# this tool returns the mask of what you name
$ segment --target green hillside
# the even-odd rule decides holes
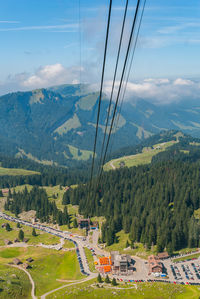
[[[126,167],[130,167],[147,164],[151,163],[152,157],[164,151],[168,148],[180,141],[176,141],[172,140],[173,141],[163,142],[165,143],[156,144],[151,147],[147,147],[143,148],[142,153],[136,154],[137,155],[124,156],[120,158],[116,159],[114,159],[110,161],[104,165],[104,170],[106,171],[110,170],[115,169],[126,166]]]
[[[0,117],[1,121],[0,132],[0,153],[14,156],[20,152],[24,156],[45,163],[49,161],[53,164],[61,165],[69,167],[79,165],[81,160],[89,160],[90,154],[75,155],[68,146],[68,144],[80,151],[93,151],[97,115],[99,91],[90,89],[92,88],[88,85],[73,84],[75,85],[63,85],[45,89],[38,89],[26,92],[16,92],[4,95],[0,97]],[[200,112],[200,105],[198,100],[193,100],[167,105],[157,106],[147,101],[141,99],[136,101],[124,103],[118,123],[114,127],[112,133],[112,138],[114,135],[113,151],[120,150],[122,147],[135,146],[149,137],[159,133],[163,130],[182,130],[186,133],[196,137],[200,137],[200,126],[199,122]],[[99,127],[97,145],[97,157],[100,152],[107,116],[109,101],[103,93],[99,123]],[[110,120],[108,124],[108,130],[110,125]],[[113,104],[110,110],[113,111]],[[115,111],[118,115],[119,110]]]
[[[36,175],[40,175],[40,173],[35,171],[26,170],[24,169],[8,168],[0,167],[0,176],[7,176],[5,175],[12,176],[23,176]]]

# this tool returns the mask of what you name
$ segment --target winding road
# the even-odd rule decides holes
[[[31,295],[33,299],[37,299],[37,297],[35,295],[35,284],[29,272],[25,269],[19,266],[15,265],[7,265],[18,269],[19,269],[25,272],[28,276],[32,286]]]

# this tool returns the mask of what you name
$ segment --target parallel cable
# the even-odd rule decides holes
[[[119,99],[119,98],[121,91],[122,84],[124,77],[125,72],[128,58],[133,36],[134,31],[137,19],[141,0],[138,0],[133,21],[130,35],[128,45],[126,54],[123,68],[121,77],[118,91],[115,105],[112,119],[110,128],[108,137],[105,151],[102,164],[100,173],[99,177],[99,181],[102,175],[104,162],[105,162],[107,152],[109,143],[112,130],[115,117],[116,112]]]
[[[82,73],[82,44],[81,29],[81,0],[77,0],[79,1],[79,17],[78,15],[79,19],[79,54],[80,70],[80,75],[79,73],[80,77],[79,79],[80,81],[80,94],[81,92]]]
[[[96,151],[96,145],[97,141],[98,129],[100,113],[102,96],[103,85],[105,68],[106,59],[107,51],[108,40],[110,25],[111,14],[112,6],[112,0],[110,0],[108,17],[106,35],[106,39],[105,43],[104,54],[103,63],[101,80],[100,89],[99,99],[98,108],[97,118],[96,127],[95,138],[93,152],[93,156],[92,163],[90,180],[89,189],[89,195],[90,193],[92,180],[94,168],[94,163]]]
[[[122,25],[120,38],[118,50],[117,57],[114,74],[112,86],[110,98],[108,110],[107,115],[106,125],[105,128],[103,142],[101,150],[100,161],[100,168],[101,166],[101,162],[102,162],[104,146],[107,132],[108,125],[110,114],[111,107],[113,95],[115,84],[118,67],[119,60],[121,49],[122,42],[124,31],[125,24],[127,13],[128,4],[129,0],[126,0],[126,4],[125,7],[123,20]]]
[[[127,75],[127,76],[123,93],[122,97],[118,114],[116,124],[116,129],[117,129],[119,121],[119,119],[121,112],[122,107],[124,100],[125,95],[128,82],[130,74],[130,73],[132,66],[134,57],[137,44],[140,30],[142,21],[147,0],[144,0],[143,6],[141,14],[140,19],[136,36],[135,41],[131,58],[129,68]],[[114,138],[112,144],[110,148],[110,154],[109,154],[111,157],[112,146],[113,148]]]

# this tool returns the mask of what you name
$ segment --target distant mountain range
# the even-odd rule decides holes
[[[48,164],[56,163],[60,165],[70,166],[75,163],[79,163],[91,159],[95,130],[98,105],[98,99],[99,93],[91,91],[88,85],[63,85],[45,89],[40,89],[27,92],[17,92],[8,94],[0,97],[0,152],[16,156],[27,157],[41,163]],[[163,130],[173,129],[174,130],[180,130],[195,137],[200,137],[200,102],[189,100],[179,103],[162,106],[157,106],[143,100],[125,102],[119,119],[118,126],[115,130],[113,146],[113,150],[118,150],[122,147],[135,145],[150,136]],[[105,126],[107,110],[109,102],[104,94],[102,104],[100,122],[100,127],[97,146],[97,156],[99,152]]]

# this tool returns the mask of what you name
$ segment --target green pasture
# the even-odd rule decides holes
[[[0,264],[0,298],[3,299],[10,299],[8,298],[17,299],[27,299],[31,298],[31,285],[28,276],[22,271],[18,269],[5,265]]]
[[[68,145],[70,152],[75,160],[86,160],[90,159],[90,158],[92,155],[92,151],[86,150],[81,150],[81,148],[79,152],[79,149],[71,145]]]
[[[15,238],[18,238],[19,231],[21,228],[24,232],[24,237],[29,239],[30,240],[26,243],[29,245],[35,245],[41,243],[48,245],[56,244],[60,242],[60,238],[56,236],[52,235],[36,229],[37,236],[32,236],[32,228],[27,226],[22,226],[19,228],[16,227],[16,223],[12,222],[2,219],[0,219],[0,246],[4,246],[5,245],[4,240],[7,239],[11,241],[14,241]],[[6,231],[6,229],[1,227],[1,225],[4,223],[9,223],[11,228],[11,231]]]
[[[37,172],[23,169],[7,168],[0,167],[0,176],[23,176],[34,175],[38,175],[41,173]]]
[[[110,252],[113,251],[119,251],[122,255],[122,253],[126,254],[135,255],[144,259],[147,259],[149,255],[154,254],[156,254],[156,246],[153,247],[153,250],[146,249],[142,243],[134,243],[134,249],[131,249],[130,247],[126,249],[126,245],[127,241],[131,244],[131,242],[129,238],[129,234],[126,234],[122,229],[120,232],[116,233],[117,241],[117,243],[115,243],[109,246],[106,246],[105,249]]]
[[[171,141],[163,143],[154,145],[153,148],[143,148],[143,152],[135,155],[126,156],[116,159],[110,161],[104,165],[104,170],[106,171],[111,170],[113,169],[111,165],[111,163],[116,168],[120,168],[120,164],[123,162],[126,167],[130,167],[142,165],[151,163],[152,157],[158,154],[159,153],[164,151],[169,147],[175,144],[177,142],[175,141]]]
[[[84,247],[85,256],[86,256],[89,268],[91,272],[96,272],[95,266],[94,263],[94,257],[93,259],[92,252],[86,247]]]
[[[131,298],[138,299],[187,299],[189,298],[194,299],[198,299],[200,294],[198,287],[194,286],[187,286],[170,284],[160,283],[142,283],[138,284],[132,283],[127,283],[126,285],[121,283],[114,287],[110,284],[96,284],[93,279],[92,281],[82,283],[75,286],[71,286],[67,287],[46,297],[49,299],[56,299],[60,298],[67,299],[72,299],[76,298],[81,299],[89,298],[106,299],[114,298],[133,299]]]
[[[76,253],[73,251],[65,252],[49,249],[38,247],[24,247],[22,248],[16,248],[0,249],[0,264],[6,264],[12,262],[14,257],[18,258],[23,262],[25,262],[27,258],[31,257],[35,260],[30,264],[32,268],[28,270],[30,273],[36,285],[36,295],[41,295],[46,292],[58,287],[63,284],[58,280],[76,280],[80,279],[84,277],[81,273]]]

